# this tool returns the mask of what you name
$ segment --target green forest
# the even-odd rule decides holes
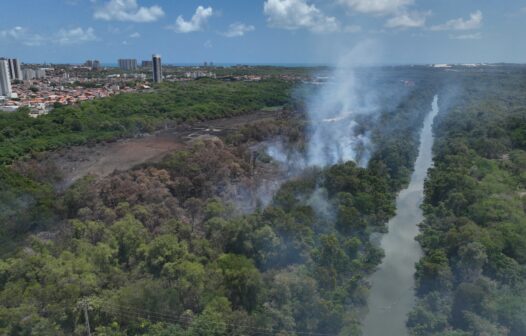
[[[0,116],[0,335],[85,335],[87,314],[92,335],[208,336],[245,335],[361,335],[360,323],[367,310],[368,279],[382,260],[383,251],[371,242],[374,234],[386,231],[386,223],[395,213],[395,196],[408,183],[418,151],[419,133],[434,96],[438,93],[440,112],[435,121],[434,165],[425,184],[424,220],[418,240],[425,252],[416,270],[418,301],[407,322],[412,335],[470,336],[487,335],[519,336],[526,334],[526,194],[526,75],[512,71],[454,72],[402,67],[379,79],[378,90],[384,93],[378,115],[362,118],[360,126],[370,130],[374,150],[366,168],[347,161],[325,168],[310,168],[281,185],[268,206],[258,204],[254,212],[244,213],[236,207],[236,198],[255,192],[254,167],[270,163],[268,155],[253,156],[253,145],[279,137],[296,150],[305,150],[308,125],[304,112],[306,101],[315,88],[298,88],[299,83],[275,79],[256,82],[235,82],[207,79],[178,83],[165,83],[148,93],[124,94],[71,106],[58,107],[49,114],[33,120],[24,110]],[[89,145],[137,136],[194,121],[234,116],[280,105],[287,116],[247,125],[225,136],[194,140],[160,160],[101,177],[86,175],[64,191],[54,187],[60,176],[47,169],[19,170],[17,163],[29,158],[37,160],[43,152],[81,144]],[[399,82],[408,76],[416,83],[409,88]]]
[[[410,316],[408,323],[413,335],[444,335],[451,336],[506,335],[515,336],[526,335],[526,168],[526,78],[523,73],[508,72],[497,74],[492,73],[457,75],[448,79],[456,83],[444,87],[439,103],[443,112],[438,115],[435,126],[435,167],[430,170],[425,189],[425,220],[421,227],[422,232],[418,240],[426,253],[417,266],[418,304]]]
[[[2,142],[3,160],[0,200],[3,244],[0,265],[0,334],[19,335],[82,335],[86,332],[83,311],[87,309],[92,329],[98,335],[278,335],[325,334],[358,335],[367,296],[367,277],[381,260],[383,252],[369,242],[371,233],[385,230],[384,225],[393,214],[396,192],[407,182],[416,154],[418,131],[433,95],[431,83],[422,81],[422,89],[407,92],[403,104],[387,109],[381,115],[374,137],[378,147],[367,169],[348,162],[324,169],[312,169],[282,186],[268,207],[260,207],[252,214],[241,214],[228,199],[228,194],[251,186],[251,163],[246,156],[247,145],[279,134],[287,136],[293,145],[303,147],[301,107],[288,82],[235,83],[206,80],[189,84],[163,85],[154,93],[118,96],[73,107],[61,107],[42,118],[30,119],[22,112],[2,116],[4,138]],[[196,141],[186,149],[176,151],[158,163],[147,164],[100,179],[88,175],[62,193],[53,188],[53,177],[37,171],[22,174],[6,164],[23,155],[38,157],[38,151],[85,142],[99,141],[150,131],[165,124],[205,118],[221,117],[284,104],[300,114],[289,120],[273,120],[245,127],[227,138]]]

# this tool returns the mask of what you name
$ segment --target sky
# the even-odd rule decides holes
[[[0,57],[18,58],[25,63],[81,63],[88,59],[97,59],[106,64],[114,64],[120,58],[150,59],[152,54],[161,54],[164,63],[179,64],[199,64],[206,61],[218,64],[333,64],[348,50],[365,41],[371,41],[377,46],[370,57],[380,64],[397,64],[526,62],[526,0],[207,0],[0,0]]]

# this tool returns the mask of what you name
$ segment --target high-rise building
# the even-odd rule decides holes
[[[154,54],[152,57],[152,64],[153,80],[156,84],[162,82],[162,71],[161,56],[159,55]]]
[[[11,80],[22,80],[22,74],[20,64],[21,63],[17,60],[19,59],[6,59],[8,60],[9,70]]]
[[[9,64],[8,60],[4,59],[0,59],[0,96],[2,96],[11,97],[12,91],[10,79],[9,68]]]
[[[135,59],[119,59],[118,62],[119,67],[121,70],[128,71],[135,71],[137,68],[137,60]]]
[[[45,69],[37,69],[36,72],[36,77],[37,79],[41,79],[46,78],[46,73]]]
[[[143,60],[141,66],[144,68],[152,68],[153,64],[153,62],[148,60]]]
[[[92,69],[93,70],[98,70],[100,67],[100,61],[98,60],[87,60],[84,64],[85,67],[88,67]]]
[[[36,78],[36,74],[35,70],[27,68],[28,69],[23,69],[22,72],[23,76],[23,80],[32,80]]]

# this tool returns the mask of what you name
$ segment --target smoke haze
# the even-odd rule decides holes
[[[332,74],[328,83],[324,85],[310,102],[307,111],[311,128],[306,161],[308,165],[322,167],[352,160],[361,166],[366,166],[370,157],[371,151],[370,133],[360,128],[359,117],[367,115],[374,115],[378,110],[376,91],[364,82],[364,80],[356,75],[356,67],[371,65],[378,57],[378,45],[370,40],[359,44],[341,57]]]
[[[352,161],[363,167],[367,165],[373,149],[369,131],[362,125],[361,120],[375,117],[379,112],[378,96],[374,86],[370,84],[364,67],[372,65],[378,60],[379,46],[373,41],[364,41],[343,55],[331,72],[327,82],[320,86],[312,98],[307,100],[307,115],[309,126],[307,137],[307,147],[305,153],[300,154],[279,143],[270,144],[267,148],[267,154],[279,163],[286,163],[289,167],[289,171],[296,172],[305,168],[314,166],[324,167],[343,162]],[[361,72],[360,76],[356,75],[358,67]]]

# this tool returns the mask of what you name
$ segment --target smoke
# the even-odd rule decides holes
[[[290,146],[286,146],[286,141],[279,137],[272,140],[266,141],[251,150],[256,150],[260,146],[264,148],[265,154],[269,156],[274,162],[278,164],[277,170],[273,171],[267,178],[260,178],[258,182],[258,186],[253,196],[257,202],[258,205],[265,207],[269,205],[272,201],[274,196],[283,184],[289,180],[300,175],[306,167],[304,156],[296,149]]]
[[[314,211],[318,217],[331,221],[335,221],[335,214],[336,212],[333,205],[330,203],[328,193],[325,188],[317,187],[307,200],[306,204],[310,206]]]
[[[280,182],[270,185],[264,183],[258,190],[256,197],[265,205],[270,203],[272,196],[284,181],[300,176],[308,167],[325,167],[348,161],[355,161],[359,166],[366,167],[374,149],[371,139],[371,127],[379,113],[381,105],[376,81],[379,71],[371,68],[379,58],[379,46],[373,41],[365,41],[357,45],[341,57],[331,72],[326,83],[317,86],[312,96],[306,99],[307,107],[306,115],[309,125],[306,136],[306,147],[302,150],[288,144],[286,139],[278,138],[265,143],[266,154],[282,167],[285,173]],[[334,210],[330,204],[325,190],[317,188],[309,197],[306,203],[313,208],[320,218],[329,219]]]
[[[379,113],[380,107],[376,86],[373,79],[379,73],[367,67],[374,64],[380,54],[378,45],[372,41],[366,41],[359,44],[340,58],[328,77],[328,81],[319,87],[311,98],[307,98],[307,116],[309,124],[306,150],[302,153],[288,147],[280,140],[267,145],[267,154],[277,162],[287,165],[291,175],[296,175],[307,167],[324,167],[348,161],[354,161],[360,166],[365,167],[370,159],[373,148],[370,129],[371,124]]]
[[[266,150],[266,154],[272,158],[276,162],[286,168],[286,176],[290,178],[290,177],[294,177],[301,173],[307,166],[305,155],[299,152],[296,148],[286,145],[286,141],[280,137],[265,143]]]
[[[321,87],[317,94],[308,103],[307,114],[311,127],[306,156],[306,163],[310,166],[319,166],[323,167],[352,160],[361,166],[366,166],[371,155],[372,145],[370,138],[370,134],[362,124],[364,117],[375,115],[379,109],[378,107],[376,90],[367,83],[367,70],[363,67],[372,65],[378,58],[378,45],[372,41],[367,41],[359,44],[341,58],[332,72],[329,82]],[[357,75],[357,69],[361,70],[361,75]]]

